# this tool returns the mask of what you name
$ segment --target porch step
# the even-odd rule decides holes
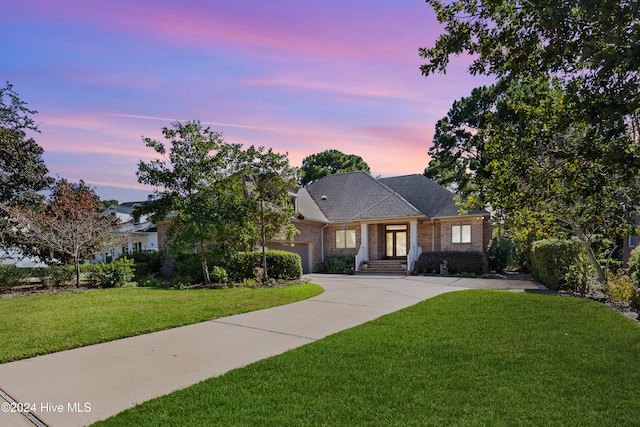
[[[366,269],[361,269],[359,273],[368,274],[405,274],[407,268],[402,266],[406,261],[396,260],[370,260]]]

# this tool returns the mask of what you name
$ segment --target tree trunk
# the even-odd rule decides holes
[[[262,256],[263,278],[263,283],[267,283],[268,279],[267,263],[266,252],[266,234],[264,220],[264,205],[261,197],[261,229],[262,251]]]
[[[78,258],[74,259],[74,263],[76,279],[76,287],[79,288],[80,288],[80,263]]]
[[[591,263],[594,267],[597,273],[598,281],[603,284],[606,283],[606,275],[604,270],[595,255],[592,248],[590,239],[578,230],[578,228],[573,224],[571,224],[574,234],[578,239],[585,249],[588,258]]]
[[[204,251],[204,243],[200,241],[199,245],[199,249],[202,268],[203,277],[205,286],[209,286],[210,284],[210,279],[207,262],[206,258],[206,254]]]

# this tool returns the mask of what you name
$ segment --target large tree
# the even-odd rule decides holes
[[[367,163],[359,156],[351,154],[346,154],[334,149],[330,149],[319,153],[313,154],[304,158],[300,170],[299,184],[303,186],[316,181],[328,175],[339,173],[358,171],[364,171],[370,174],[370,169]]]
[[[237,250],[237,246],[247,239],[247,216],[243,203],[243,178],[241,172],[245,162],[244,155],[240,145],[225,142],[221,134],[203,126],[199,121],[174,122],[171,128],[164,127],[162,132],[167,143],[144,137],[145,144],[154,150],[160,158],[147,162],[139,161],[137,174],[139,182],[156,187],[154,200],[144,203],[138,213],[151,213],[153,222],[159,223],[171,215],[171,224],[168,235],[168,245],[174,252],[187,251],[196,251],[200,256],[205,285],[210,283],[206,253],[213,251],[223,253],[230,250]]]
[[[436,11],[439,22],[445,24],[445,32],[441,34],[433,47],[419,49],[420,55],[428,61],[421,68],[424,75],[447,70],[450,56],[468,53],[474,58],[468,70],[473,74],[486,74],[523,80],[552,77],[559,77],[562,81],[571,104],[582,117],[594,125],[593,131],[603,135],[616,137],[622,134],[632,119],[640,110],[640,1],[610,0],[595,1],[577,0],[560,1],[554,0],[458,0],[447,2],[436,0],[426,0]]]
[[[221,134],[203,126],[198,121],[173,123],[172,128],[163,128],[163,134],[169,145],[149,138],[144,139],[147,146],[154,149],[161,158],[147,162],[139,162],[137,175],[139,182],[157,187],[154,200],[147,202],[139,209],[138,213],[152,213],[155,223],[171,217],[168,245],[175,251],[196,251],[200,256],[205,284],[209,284],[207,254],[213,252],[222,257],[242,249],[247,249],[253,239],[262,243],[280,233],[291,235],[291,217],[286,213],[287,187],[291,185],[294,176],[286,156],[252,146],[245,150],[240,144],[226,143]]]
[[[453,182],[466,207],[477,205],[488,206],[512,226],[552,234],[567,234],[577,236],[602,281],[606,278],[593,248],[606,240],[613,241],[632,230],[627,217],[640,198],[639,180],[640,152],[623,153],[632,144],[628,135],[596,138],[599,133],[591,131],[592,124],[580,117],[575,117],[567,104],[566,94],[559,83],[541,80],[529,83],[511,81],[476,90],[472,96],[454,104],[448,116],[440,122],[434,143],[430,151],[433,159],[426,171],[438,179],[450,179],[450,169],[461,171]],[[621,155],[632,162],[622,167],[614,159]],[[473,107],[461,110],[460,105]],[[481,99],[489,102],[476,102]]]
[[[6,87],[0,89],[0,203],[11,205],[37,205],[45,199],[39,192],[49,187],[54,180],[47,176],[48,170],[42,158],[43,150],[32,138],[28,138],[26,132],[38,130],[31,116],[37,112],[26,107],[26,103],[21,100],[11,84],[7,82]]]
[[[114,217],[102,215],[102,204],[92,188],[88,187],[84,182],[70,183],[63,178],[56,182],[44,207],[31,208],[13,207],[8,209],[12,223],[15,227],[22,230],[22,248],[31,252],[38,251],[41,258],[48,261],[70,261],[74,263],[76,275],[76,285],[80,287],[80,262],[93,254],[103,250],[111,244],[117,224]]]
[[[6,86],[0,89],[0,204],[7,206],[37,206],[43,202],[44,196],[40,193],[53,183],[53,178],[47,176],[48,170],[43,159],[43,149],[37,144],[33,138],[27,137],[27,131],[39,132],[31,116],[37,112],[28,108],[25,102],[21,100],[11,84],[7,82]],[[8,226],[8,217],[4,211],[0,211],[0,246],[14,246],[19,243],[20,235]]]

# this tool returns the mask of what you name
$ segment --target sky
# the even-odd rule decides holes
[[[430,6],[421,0],[167,0],[2,0],[0,4],[0,87],[9,81],[22,100],[35,110],[40,133],[32,135],[45,152],[44,159],[52,176],[88,183],[102,199],[115,199],[121,202],[143,200],[155,189],[136,182],[137,162],[152,160],[154,153],[141,138],[162,139],[161,129],[177,120],[199,120],[221,134],[227,142],[266,147],[288,155],[291,166],[299,167],[304,157],[332,148],[364,158],[374,176],[392,176],[422,173],[429,160],[427,152],[431,145],[436,122],[445,116],[454,101],[470,94],[474,87],[492,83],[490,77],[468,75],[469,57],[453,57],[446,74],[421,76],[418,47],[432,47],[443,29]]]

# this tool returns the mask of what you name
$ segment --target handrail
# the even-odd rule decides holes
[[[355,270],[357,273],[360,269],[360,265],[361,261],[363,261],[367,259],[367,257],[365,253],[365,249],[364,245],[361,245],[358,252],[355,257]]]

